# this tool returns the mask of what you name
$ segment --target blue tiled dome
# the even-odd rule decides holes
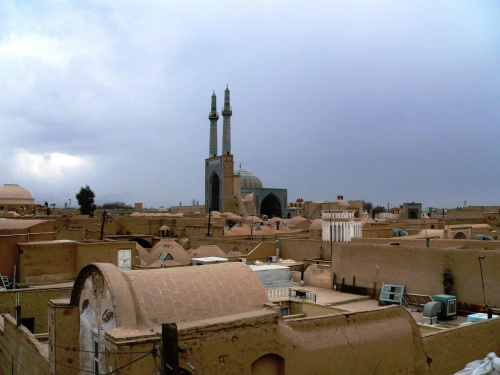
[[[258,177],[253,174],[252,173],[240,168],[240,169],[236,170],[235,173],[236,174],[241,176],[241,189],[245,189],[262,188],[263,186],[261,181]]]

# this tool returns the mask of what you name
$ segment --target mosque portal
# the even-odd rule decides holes
[[[219,203],[220,199],[220,188],[219,177],[215,172],[212,176],[210,183],[211,187],[211,207],[209,207],[209,209],[211,208],[211,210],[216,211],[220,211]]]
[[[462,231],[460,231],[454,234],[453,239],[468,239],[467,235]]]
[[[282,212],[281,208],[282,206],[280,200],[273,194],[268,194],[262,201],[260,208],[260,214],[262,215],[266,215],[269,217],[267,218],[280,217],[281,219]]]

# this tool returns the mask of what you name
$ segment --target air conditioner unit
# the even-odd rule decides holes
[[[433,300],[441,303],[442,307],[441,306],[441,310],[438,314],[438,317],[442,319],[448,318],[454,316],[456,316],[457,304],[457,297],[452,295],[440,294],[441,295],[437,295],[433,296]]]

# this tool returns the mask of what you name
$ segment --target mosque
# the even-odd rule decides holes
[[[222,109],[223,123],[222,154],[218,156],[217,133],[217,122],[219,118],[215,92],[213,93],[211,103],[211,110],[208,117],[210,121],[210,133],[209,156],[205,161],[205,206],[206,212],[214,211],[229,212],[242,216],[256,215],[260,217],[266,216],[270,218],[276,217],[285,218],[290,218],[290,212],[287,208],[287,189],[277,188],[265,188],[259,178],[246,170],[240,168],[235,171],[233,155],[231,151],[231,123],[232,109],[230,105],[230,90],[226,86],[224,98],[224,105]]]

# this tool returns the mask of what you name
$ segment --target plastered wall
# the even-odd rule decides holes
[[[17,328],[15,319],[8,315],[0,317],[0,374],[26,374],[49,375],[49,361],[45,358],[49,357],[47,347],[42,344],[37,340],[33,336],[24,326]]]
[[[329,243],[325,243],[319,240],[297,239],[288,239],[284,238],[280,240],[280,256],[284,259],[293,259],[297,261],[301,261],[307,258],[318,258],[321,253],[326,261],[331,259],[330,253],[331,254]]]
[[[49,302],[49,343],[52,349],[49,352],[51,374],[66,375],[75,375],[79,372],[69,367],[78,367],[80,355],[80,348],[78,330],[79,332],[79,309],[75,307],[69,306],[69,298],[54,300]]]
[[[14,266],[17,262],[17,247],[18,243],[23,243],[37,241],[48,241],[54,239],[54,221],[48,220],[27,228],[5,229],[0,230],[0,273],[5,276],[12,278],[14,277]]]
[[[132,250],[132,267],[136,265],[140,265],[140,260],[136,253],[136,243],[129,241],[103,242],[87,243],[60,241],[53,241],[51,242],[42,242],[21,244],[19,245],[21,252],[19,265],[19,282],[22,284],[28,284],[52,282],[59,282],[65,280],[71,280],[75,279],[80,269],[88,264],[96,262],[110,263],[118,265],[118,250],[123,249],[128,249]]]
[[[431,374],[435,375],[448,374],[452,374],[464,368],[466,364],[472,361],[485,358],[489,352],[500,353],[500,319],[496,318],[486,322],[476,323],[427,335],[423,339],[423,345],[429,359]]]
[[[350,243],[334,247],[334,255],[332,261],[332,272],[336,273],[338,283],[344,278],[349,285],[355,276],[357,286],[371,288],[375,285],[378,290],[383,283],[396,284],[405,284],[406,291],[410,293],[432,295],[444,293],[443,274],[446,269],[450,270],[454,280],[454,291],[459,301],[470,303],[483,303],[483,297],[478,256],[486,256],[482,263],[486,302],[490,306],[500,306],[500,284],[498,284],[498,271],[500,267],[500,250],[452,249],[383,245],[358,244]]]
[[[46,333],[48,328],[47,325],[47,306],[49,301],[59,297],[70,292],[72,288],[70,287],[66,287],[64,288],[50,289],[36,288],[12,290],[4,290],[0,291],[0,314],[8,313],[15,317],[16,315],[16,295],[18,295],[19,300],[19,304],[21,307],[21,316],[24,318],[35,318],[35,333]]]

